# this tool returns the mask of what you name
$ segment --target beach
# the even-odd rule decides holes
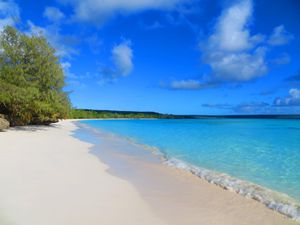
[[[163,165],[151,152],[144,149],[125,140],[118,139],[106,134],[100,134],[101,141],[95,143],[89,142],[90,134],[87,130],[83,139],[77,138],[76,132],[80,129],[85,129],[72,120],[66,120],[50,126],[33,126],[12,128],[0,134],[0,225],[80,225],[85,224],[92,225],[96,224],[113,225],[155,225],[165,224],[180,225],[206,224],[231,225],[271,225],[300,224],[266,207],[253,199],[249,199],[211,184],[187,172]]]

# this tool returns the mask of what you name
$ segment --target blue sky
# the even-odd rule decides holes
[[[0,0],[0,31],[6,25],[11,25],[30,35],[44,35],[56,50],[65,72],[67,84],[66,90],[71,91],[70,97],[74,106],[80,108],[151,111],[179,114],[250,114],[273,113],[300,113],[300,2],[296,0],[281,1],[267,0],[151,0],[59,0],[55,1],[17,0]]]

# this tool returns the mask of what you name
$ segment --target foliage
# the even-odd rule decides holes
[[[167,114],[163,114],[152,112],[140,112],[120,111],[100,110],[79,109],[73,109],[70,114],[70,117],[76,119],[85,119],[104,118],[102,119],[109,118],[147,118],[152,119],[150,118],[157,119],[169,119],[186,118],[183,116],[179,116]]]
[[[41,124],[46,124],[57,121],[58,119],[67,117],[70,110],[70,104],[67,93],[63,92],[64,82],[64,75],[59,60],[55,55],[55,50],[49,45],[44,37],[38,36],[29,36],[21,33],[8,25],[1,34],[0,39],[0,113],[7,115],[9,120],[12,125]]]

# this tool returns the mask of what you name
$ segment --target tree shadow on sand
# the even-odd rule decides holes
[[[10,130],[17,131],[29,132],[44,131],[48,130],[50,128],[57,128],[61,127],[57,124],[52,124],[48,125],[36,125],[20,126],[10,128]],[[5,130],[4,131],[5,133]]]

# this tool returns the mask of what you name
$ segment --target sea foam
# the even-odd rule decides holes
[[[195,175],[211,183],[230,191],[235,192],[248,198],[251,198],[260,202],[267,206],[269,208],[278,212],[295,220],[300,221],[300,204],[285,194],[274,191],[253,183],[235,178],[228,175],[224,173],[220,173],[210,170],[203,168],[197,167],[175,158],[171,158],[169,159],[165,158],[164,163],[169,166],[175,167],[190,172]]]

